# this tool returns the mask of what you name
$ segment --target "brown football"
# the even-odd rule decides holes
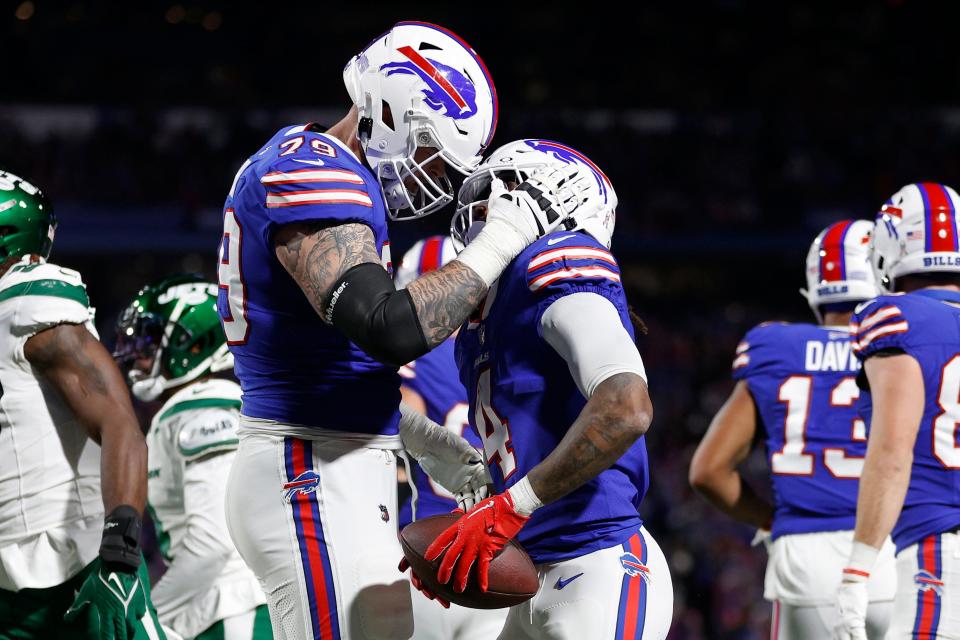
[[[458,514],[444,514],[418,520],[404,527],[399,536],[404,554],[412,569],[427,587],[442,598],[461,606],[479,609],[492,609],[510,607],[521,603],[533,597],[539,589],[538,573],[530,558],[520,545],[512,539],[491,561],[488,573],[488,591],[482,592],[477,584],[475,570],[472,569],[466,589],[461,593],[455,592],[452,587],[453,579],[447,584],[439,584],[436,575],[441,561],[427,562],[424,557],[426,549],[440,534],[458,519]]]

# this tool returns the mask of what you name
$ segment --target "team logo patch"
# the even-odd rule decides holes
[[[608,200],[607,186],[608,180],[603,172],[591,161],[586,156],[571,148],[561,144],[545,140],[525,140],[526,144],[534,149],[551,155],[558,160],[567,164],[574,163],[585,165],[591,172],[594,176],[605,202]]]
[[[913,579],[915,584],[920,592],[934,591],[936,595],[941,596],[944,585],[943,581],[936,578],[934,575],[927,571],[922,570],[915,574]]]
[[[385,522],[389,522],[390,518],[388,510],[386,506],[382,504],[379,505],[381,519]]]
[[[282,488],[284,492],[284,498],[288,503],[293,501],[296,495],[308,495],[314,493],[317,489],[320,479],[319,475],[314,470],[307,470],[298,475],[295,479],[284,484]]]
[[[397,74],[417,75],[426,85],[426,89],[422,89],[427,106],[445,116],[458,120],[470,118],[477,113],[476,88],[469,78],[454,68],[424,57],[411,47],[405,46],[398,49],[399,53],[406,57],[407,61],[387,63],[380,67],[381,72],[385,70],[388,77]]]
[[[620,556],[620,561],[625,573],[631,577],[641,576],[648,584],[650,580],[649,572],[649,568],[642,563],[636,555],[628,552]]]

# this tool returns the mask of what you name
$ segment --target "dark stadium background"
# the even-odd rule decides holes
[[[282,125],[309,120],[331,123],[349,107],[339,72],[349,57],[400,18],[438,22],[462,34],[486,60],[500,92],[501,119],[494,147],[519,137],[549,137],[587,152],[611,177],[621,201],[614,244],[632,303],[650,328],[641,344],[657,414],[650,436],[652,487],[644,506],[645,518],[670,560],[677,602],[671,639],[766,639],[770,607],[761,599],[764,553],[747,545],[752,533],[707,508],[687,487],[686,472],[693,448],[730,388],[729,363],[737,340],[752,325],[765,319],[809,319],[800,295],[806,246],[820,228],[841,217],[871,217],[881,202],[903,184],[924,179],[960,184],[960,60],[955,13],[948,4],[907,1],[803,5],[738,1],[635,3],[630,9],[599,3],[402,3],[60,2],[0,2],[3,66],[0,82],[0,166],[32,180],[50,195],[61,222],[52,260],[82,271],[98,313],[98,328],[109,345],[119,306],[145,282],[178,271],[200,271],[212,277],[223,199],[239,164]],[[446,229],[450,211],[391,228],[395,261],[417,237]],[[746,465],[759,486],[766,486],[762,453]]]

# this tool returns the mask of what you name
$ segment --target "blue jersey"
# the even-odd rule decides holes
[[[586,403],[571,376],[567,364],[540,335],[540,317],[555,300],[580,291],[601,295],[615,306],[628,333],[633,334],[618,267],[611,253],[585,233],[557,233],[545,236],[523,251],[507,268],[472,318],[463,326],[457,339],[457,363],[470,400],[470,423],[480,436],[497,493],[515,484],[555,449]],[[643,437],[609,469],[566,496],[535,511],[517,538],[536,563],[556,562],[620,544],[636,532],[642,523],[637,508],[648,487],[648,462]]]
[[[426,415],[433,421],[463,437],[478,449],[483,449],[480,439],[469,427],[467,397],[466,392],[459,379],[454,358],[454,339],[450,338],[411,364],[401,369],[403,385],[418,393],[426,405]],[[418,519],[435,515],[449,513],[458,507],[452,495],[442,487],[431,480],[415,462],[411,462],[413,478],[417,491],[416,515]],[[403,527],[412,521],[411,501],[407,500],[401,505],[399,525]]]
[[[738,347],[733,372],[734,379],[746,381],[757,408],[762,425],[772,480],[775,508],[772,536],[854,529],[858,484],[866,448],[866,428],[857,415],[856,402],[860,392],[855,380],[860,366],[854,353],[851,335],[847,327],[835,328],[805,324],[765,323],[749,331]]]
[[[243,389],[242,412],[247,416],[328,429],[376,434],[396,434],[399,417],[399,377],[396,371],[369,357],[334,328],[323,322],[300,288],[276,258],[272,244],[273,235],[282,224],[313,221],[327,224],[360,223],[371,228],[385,266],[389,267],[386,209],[379,183],[361,161],[336,140],[306,125],[283,128],[241,167],[225,204],[224,231],[220,257],[218,309],[235,362],[235,371]]]
[[[858,309],[852,321],[856,331],[857,355],[864,360],[882,351],[903,352],[915,358],[921,368],[926,396],[924,410],[914,448],[912,470],[904,505],[891,536],[898,551],[928,536],[950,530],[960,525],[960,444],[957,431],[960,426],[960,293],[928,289],[905,294],[881,296]],[[870,393],[865,393],[861,399],[860,412],[869,423],[872,413]]]

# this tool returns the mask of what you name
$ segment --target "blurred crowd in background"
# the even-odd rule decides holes
[[[846,3],[818,9],[730,0],[637,7],[628,20],[615,8],[594,7],[591,14],[531,3],[497,16],[478,5],[468,13],[446,4],[422,4],[412,13],[400,4],[335,7],[330,3],[241,6],[224,2],[114,4],[31,0],[5,3],[0,32],[14,57],[0,92],[0,167],[32,180],[50,195],[61,223],[52,259],[83,272],[104,342],[113,345],[112,326],[121,308],[142,284],[169,273],[194,270],[213,278],[223,200],[239,165],[281,126],[310,120],[333,124],[349,106],[339,73],[347,58],[398,19],[413,18],[442,23],[460,32],[484,56],[500,90],[502,116],[494,147],[524,136],[557,139],[586,153],[609,175],[621,199],[613,249],[619,260],[630,300],[650,330],[641,340],[656,416],[649,437],[652,483],[643,514],[670,561],[676,595],[673,640],[748,640],[768,638],[770,605],[762,600],[764,549],[749,547],[754,532],[720,515],[691,493],[686,480],[692,451],[732,387],[729,371],[734,347],[749,327],[768,319],[813,321],[799,290],[807,245],[822,227],[841,218],[871,218],[881,203],[904,183],[929,180],[960,186],[960,58],[952,50],[951,7],[904,1]],[[447,228],[452,210],[390,228],[395,260],[418,238]],[[764,451],[760,445],[745,466],[756,487],[769,492]]]

